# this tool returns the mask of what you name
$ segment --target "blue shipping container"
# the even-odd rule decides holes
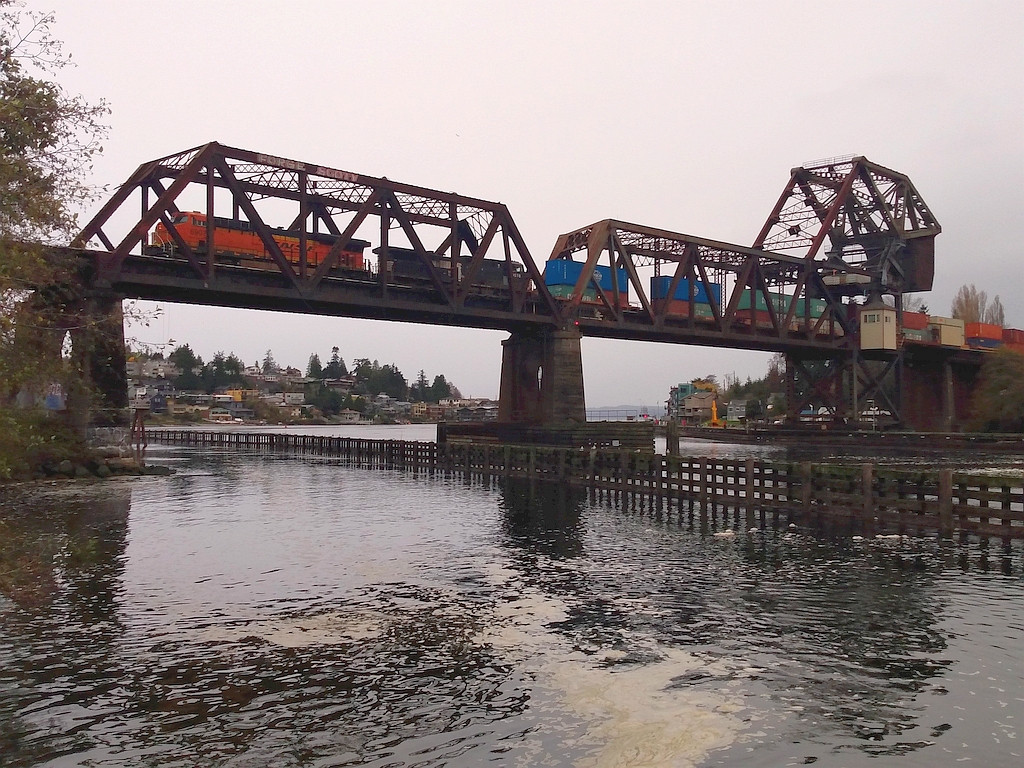
[[[1001,340],[979,337],[970,337],[966,339],[967,346],[978,349],[995,349],[1001,347],[1003,343]]]
[[[565,259],[554,259],[545,262],[544,276],[546,285],[575,285],[582,272],[584,263]],[[612,280],[612,271],[610,267],[599,265],[595,265],[594,276],[601,288],[606,291],[611,291],[613,287]],[[616,269],[619,293],[628,293],[628,277],[625,269]]]
[[[651,299],[666,299],[672,280],[672,276],[651,277]],[[689,280],[681,279],[672,298],[676,300],[689,301]],[[704,282],[697,281],[694,288],[694,300],[699,303],[710,304]],[[713,301],[716,306],[721,306],[721,289],[719,285],[711,283]]]

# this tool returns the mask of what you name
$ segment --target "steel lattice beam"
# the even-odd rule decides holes
[[[614,220],[605,220],[559,236],[548,261],[563,259],[582,261],[583,267],[567,303],[567,311],[586,334],[611,336],[616,328],[623,336],[642,335],[642,328],[661,339],[676,332],[699,338],[714,336],[740,347],[775,349],[806,345],[822,348],[841,348],[853,328],[839,299],[831,294],[820,280],[816,265],[797,257]],[[713,290],[722,290],[722,303],[707,302],[711,322],[699,322],[692,311],[686,318],[673,317],[667,303],[655,300],[640,271],[645,268],[655,276],[672,275],[667,295],[672,297],[685,279],[691,306],[698,289],[711,296]],[[600,284],[596,269],[600,266],[626,274],[631,305],[624,306],[618,279],[612,279],[610,291]],[[759,322],[739,305],[752,295],[763,299],[766,309]],[[806,298],[825,302],[826,309],[819,317],[812,316],[812,303]],[[597,297],[597,302],[585,300],[591,293]]]
[[[582,261],[582,270],[569,295],[554,298],[508,210],[502,204],[212,143],[142,164],[88,222],[72,246],[86,254],[100,283],[137,297],[504,329],[577,327],[584,335],[838,356],[850,352],[857,326],[831,276],[835,272],[873,275],[876,287],[898,292],[930,280],[931,243],[940,228],[907,177],[857,157],[797,169],[752,248],[614,220],[601,221],[558,237],[550,258]],[[258,268],[242,268],[218,251],[214,213],[223,216],[225,207],[262,241],[266,255]],[[707,304],[705,316],[681,315],[652,294],[651,278],[668,279],[667,297],[683,293],[692,305],[698,291],[722,297]],[[378,269],[343,276],[346,243],[359,237],[377,242]],[[206,240],[191,246],[177,230],[174,217],[186,209],[206,213]],[[423,280],[414,287],[391,279],[389,268],[400,249],[420,267]],[[168,232],[174,261],[145,252],[147,237],[158,223]],[[481,285],[485,266],[493,276],[496,262],[502,265],[505,286],[497,290]],[[283,253],[275,239],[283,226],[298,244],[298,256]],[[324,234],[337,239],[313,261],[308,257],[309,243]],[[599,267],[625,276],[603,285],[594,277]],[[760,304],[763,314],[743,308]]]
[[[898,293],[931,289],[934,266],[934,237],[941,232],[941,227],[908,177],[859,156],[812,163],[792,170],[790,180],[754,242],[754,248],[787,254],[816,262],[822,272],[861,274],[870,279],[869,285],[877,292]]]
[[[313,297],[336,265],[341,251],[369,218],[381,219],[381,267],[387,261],[389,231],[397,229],[430,279],[432,293],[421,297],[429,305],[427,316],[439,310],[470,312],[479,288],[474,282],[486,258],[503,262],[508,286],[503,292],[487,291],[488,311],[506,312],[510,317],[521,316],[529,294],[533,314],[546,324],[560,325],[560,309],[544,286],[543,279],[505,205],[212,143],[141,165],[83,229],[72,245],[84,249],[96,242],[108,252],[96,258],[98,278],[112,285],[124,280],[127,260],[139,261],[148,234],[158,221],[167,229],[189,274],[208,284],[223,267],[218,255],[214,222],[216,191],[227,192],[235,220],[243,216],[261,241],[283,286],[299,297]],[[206,190],[207,235],[204,256],[187,245],[172,221],[182,195],[190,186]],[[299,207],[288,219],[299,242],[298,262],[285,258],[263,213],[268,200]],[[339,238],[324,260],[314,268],[307,261],[308,225],[314,233],[321,229]],[[136,193],[140,197],[142,212],[124,234],[113,236],[114,222],[121,220],[127,201]],[[387,269],[378,269],[380,293],[388,293]],[[440,269],[437,264],[447,259],[450,269]]]

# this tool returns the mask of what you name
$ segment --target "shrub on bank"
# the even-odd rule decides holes
[[[44,472],[44,468],[57,466],[66,460],[80,466],[91,458],[91,453],[83,438],[59,417],[43,411],[0,408],[0,480],[25,479]]]

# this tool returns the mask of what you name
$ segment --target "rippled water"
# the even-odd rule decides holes
[[[733,443],[685,438],[680,440],[680,455],[725,459],[743,459],[751,457],[761,461],[817,461],[831,463],[870,462],[889,467],[908,469],[933,469],[937,467],[950,467],[957,471],[1019,476],[1024,474],[1024,454],[981,450],[974,448],[950,448],[940,441],[924,441],[924,445],[916,447],[880,448],[876,446],[837,445],[833,446],[814,444],[804,446],[791,443]],[[436,441],[436,424],[368,425],[285,426],[264,425],[247,427],[210,425],[202,425],[198,429],[237,431],[278,432],[387,440]],[[654,451],[665,454],[666,441],[664,436],[655,436]]]
[[[0,766],[761,766],[1016,765],[1024,762],[1024,556],[1021,549],[920,539],[855,540],[790,529],[734,534],[591,502],[554,486],[468,484],[447,478],[350,468],[328,459],[155,447],[149,459],[177,467],[174,477],[36,487],[0,496],[0,651]]]

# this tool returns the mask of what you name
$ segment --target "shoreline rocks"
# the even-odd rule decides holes
[[[168,476],[175,472],[169,467],[158,465],[149,465],[140,461],[130,450],[117,446],[103,446],[92,450],[91,454],[76,462],[69,459],[65,459],[55,464],[45,464],[36,475],[37,479],[60,477],[80,479],[93,478],[104,479],[119,476]]]

